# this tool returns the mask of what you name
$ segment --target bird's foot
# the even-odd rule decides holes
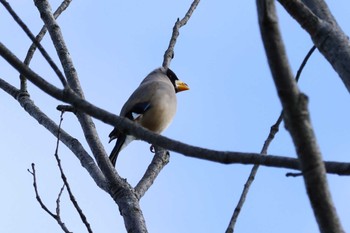
[[[150,147],[150,151],[153,153],[155,153],[155,149],[154,145],[151,145]]]

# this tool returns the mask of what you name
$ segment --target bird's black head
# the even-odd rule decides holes
[[[171,82],[174,87],[175,91],[175,93],[181,92],[182,91],[189,90],[189,88],[187,84],[178,79],[178,78],[174,72],[170,69],[168,68],[165,73]]]
[[[179,80],[175,73],[169,68],[168,68],[166,72],[166,74],[169,79],[173,85],[175,90],[175,92],[177,92],[177,88],[176,81]]]

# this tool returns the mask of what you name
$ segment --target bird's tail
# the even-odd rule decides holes
[[[125,147],[132,141],[136,138],[135,137],[128,135],[120,135],[117,140],[116,144],[111,152],[109,158],[112,163],[114,167],[116,163],[116,161],[120,151]]]

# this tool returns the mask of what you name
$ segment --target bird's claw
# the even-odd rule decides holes
[[[152,144],[150,147],[150,151],[153,153],[155,153],[155,148]]]

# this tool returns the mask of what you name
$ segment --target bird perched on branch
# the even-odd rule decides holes
[[[161,67],[151,72],[141,83],[129,98],[121,109],[120,116],[125,117],[152,131],[159,134],[169,126],[176,112],[177,104],[176,93],[190,89],[187,84],[179,80],[176,75],[172,70]],[[115,139],[117,139],[116,143],[109,157],[111,162],[115,166],[119,152],[131,142],[136,139],[134,136],[124,134],[116,126],[109,135],[110,139],[109,142]]]

